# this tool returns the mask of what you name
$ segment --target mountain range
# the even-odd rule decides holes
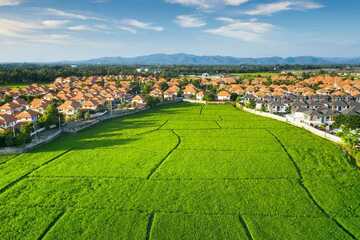
[[[253,65],[286,65],[284,64],[293,65],[321,65],[338,64],[355,65],[360,64],[360,57],[356,58],[328,58],[309,56],[290,57],[286,58],[278,57],[250,58],[242,58],[226,56],[200,56],[180,53],[182,54],[156,54],[134,57],[106,57],[74,62],[65,62],[63,63],[79,64],[102,65],[246,65],[244,64]]]

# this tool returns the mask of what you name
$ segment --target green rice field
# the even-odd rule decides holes
[[[152,239],[156,240],[199,239],[242,239],[246,240],[297,239],[360,239],[360,173],[351,163],[351,159],[336,145],[295,127],[283,123],[249,114],[229,105],[194,105],[182,103],[163,107],[123,118],[105,122],[76,134],[64,135],[56,140],[29,153],[0,157],[0,239]]]

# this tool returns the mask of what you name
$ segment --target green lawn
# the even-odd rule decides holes
[[[247,77],[252,78],[260,76],[262,77],[266,77],[281,74],[278,72],[256,72],[254,73],[233,73],[230,75],[234,76]]]
[[[351,164],[347,155],[337,146],[305,131],[280,122],[263,118],[243,112],[230,105],[204,105],[178,104],[160,108],[121,119],[111,120],[76,134],[64,135],[53,142],[29,153],[0,157],[0,239],[187,239],[254,239],[258,240],[279,239],[360,239],[360,174]]]

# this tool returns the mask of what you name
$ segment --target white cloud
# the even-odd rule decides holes
[[[288,1],[282,1],[273,3],[265,4],[261,4],[259,5],[255,8],[246,12],[246,14],[251,15],[271,15],[274,13],[282,11],[291,10],[306,10],[322,8],[323,6],[320,4],[315,2],[309,1],[304,1],[290,0]]]
[[[46,28],[59,28],[64,26],[66,25],[71,21],[65,20],[45,20],[41,22],[42,26],[44,26]]]
[[[164,30],[164,28],[159,26],[156,26],[151,23],[143,22],[136,19],[125,19],[121,21],[119,26],[118,28],[122,30],[128,31],[132,33],[136,33],[138,29],[144,30],[148,30],[160,32]]]
[[[214,7],[223,5],[234,6],[238,6],[245,3],[251,1],[249,0],[165,0],[166,2],[174,4],[180,4],[186,6],[190,6],[195,7],[206,10],[210,9]]]
[[[92,16],[90,16],[82,14],[70,12],[68,12],[61,10],[50,8],[49,9],[48,7],[47,12],[53,16],[55,16],[67,18],[73,19],[86,20],[94,20],[103,21],[104,19]]]
[[[68,27],[69,30],[74,31],[80,31],[78,32],[85,31],[94,31],[95,29],[89,26],[85,25],[75,25],[77,26],[72,26]]]
[[[0,7],[3,6],[14,6],[19,5],[24,1],[20,0],[0,0]]]
[[[0,34],[1,36],[10,37],[19,37],[24,33],[31,32],[36,26],[30,23],[19,21],[7,19],[0,19]]]
[[[249,2],[249,0],[224,0],[225,5],[234,6],[238,6],[245,3]]]
[[[14,41],[19,40],[27,42],[32,42],[56,44],[61,44],[70,39],[69,35],[61,34],[50,34],[46,33],[46,29],[51,29],[60,26],[59,23],[55,24],[54,22],[45,21],[41,22],[23,21],[18,20],[14,20],[2,18],[0,21],[0,36],[7,39],[9,41]]]
[[[271,31],[275,26],[269,23],[259,22],[255,20],[248,21],[244,21],[236,19],[226,18],[218,18],[217,20],[221,21],[226,24],[218,28],[211,29],[205,30],[205,32],[216,35],[233,38],[248,42],[251,41],[255,41],[261,39],[263,35]]]
[[[177,15],[175,22],[179,25],[184,28],[196,28],[201,27],[207,25],[201,18],[191,15],[179,15],[178,17]]]
[[[175,4],[179,4],[187,6],[193,6],[198,7],[203,9],[207,9],[211,7],[213,5],[213,1],[211,0],[165,0],[169,3]]]
[[[67,29],[71,31],[78,32],[88,31],[89,32],[107,32],[112,29],[111,28],[105,25],[102,25],[97,24],[93,25],[79,25],[69,26]]]

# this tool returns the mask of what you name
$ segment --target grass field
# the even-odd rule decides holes
[[[178,104],[103,123],[74,135],[65,135],[53,142],[30,153],[0,157],[0,239],[202,239],[254,239],[258,240],[279,239],[360,239],[360,176],[358,170],[353,167],[349,158],[338,146],[289,125],[243,112],[231,106]]]
[[[230,74],[233,76],[244,77],[252,78],[260,76],[263,77],[267,77],[280,74],[279,72],[256,72],[254,73],[234,73]]]

